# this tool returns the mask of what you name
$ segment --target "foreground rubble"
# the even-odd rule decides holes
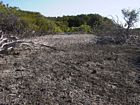
[[[28,44],[31,46],[24,44],[15,48],[12,52],[5,54],[0,54],[0,104],[3,105],[139,105],[140,103],[140,75],[139,62],[140,64],[139,55],[140,51],[139,47],[135,46],[126,45],[122,46],[118,45],[97,45],[90,41],[86,43],[82,41],[78,43],[73,42],[73,39],[69,39],[68,43],[64,42],[60,42],[64,39],[56,39],[56,43],[51,46],[40,44]]]

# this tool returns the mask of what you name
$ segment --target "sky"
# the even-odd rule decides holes
[[[3,1],[5,3],[9,4],[10,6],[14,6],[18,7],[23,10],[34,11],[39,12],[44,15],[47,16],[56,16],[73,15],[84,14],[88,14],[92,13],[92,14],[96,13],[109,18],[112,18],[112,15],[116,20],[116,14],[119,18],[119,20],[123,22],[123,17],[121,13],[121,10],[125,8],[128,9],[136,9],[140,8],[140,0],[0,0]],[[136,25],[136,27],[140,27],[140,23],[139,21]]]

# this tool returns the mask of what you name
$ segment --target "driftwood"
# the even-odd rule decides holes
[[[9,48],[14,48],[18,45],[16,44],[22,43],[22,41],[15,41],[11,42],[3,43],[1,47],[0,48],[2,50],[7,50]]]
[[[8,52],[9,51],[11,51],[22,44],[22,43],[27,44],[28,42],[22,40],[18,40],[20,39],[14,36],[5,37],[3,33],[0,33],[1,34],[0,37],[0,53],[4,54]]]
[[[61,51],[65,51],[64,50],[55,48],[54,46],[50,46],[42,44],[35,44],[35,43],[31,41],[19,40],[20,39],[14,36],[8,36],[7,38],[5,34],[5,37],[3,33],[0,33],[0,54],[5,54],[9,53],[9,52],[14,50],[15,48],[24,46],[25,45],[29,47],[33,50],[35,49],[33,48],[47,47],[53,50]]]

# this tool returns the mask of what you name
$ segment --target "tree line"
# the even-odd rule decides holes
[[[29,36],[36,33],[36,35],[50,34],[61,33],[91,33],[95,34],[109,32],[115,29],[116,29],[116,27],[124,28],[124,26],[122,26],[111,19],[102,16],[98,14],[83,14],[75,16],[71,16],[53,17],[46,17],[41,14],[38,12],[23,11],[17,7],[12,7],[7,4],[5,4],[2,2],[0,2],[0,30],[1,30],[6,33],[13,33],[19,35],[24,35]],[[135,10],[131,11],[126,10],[122,10],[123,15],[126,22],[127,28],[128,31],[130,27],[132,27],[134,22],[136,22],[135,17],[137,17],[138,13]]]
[[[41,14],[38,12],[36,12],[24,11],[16,7],[12,7],[6,4],[3,4],[1,1],[0,4],[0,29],[8,33],[13,32],[18,34],[32,31],[33,30],[35,31],[33,32],[48,33],[57,33],[70,32],[89,33],[96,33],[102,31],[106,28],[109,29],[113,24],[112,20],[109,19],[98,14],[83,14],[75,16],[71,16],[55,17],[46,17]]]

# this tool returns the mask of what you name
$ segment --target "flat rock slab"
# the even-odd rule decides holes
[[[35,43],[43,44],[52,46],[63,45],[67,45],[67,46],[71,44],[84,43],[89,43],[95,36],[91,34],[75,34],[69,35],[65,34],[67,35],[49,35],[38,37],[33,38],[29,39],[29,41],[33,41]]]

